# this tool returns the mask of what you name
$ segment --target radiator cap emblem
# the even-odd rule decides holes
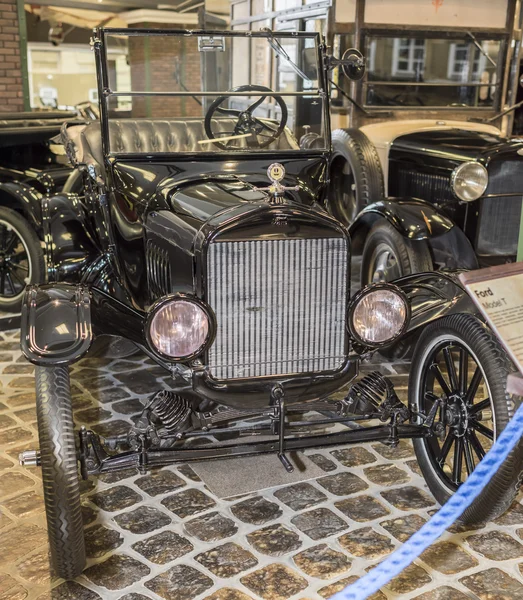
[[[282,164],[278,163],[273,163],[268,167],[267,174],[272,183],[278,183],[284,178],[285,174],[285,169]]]

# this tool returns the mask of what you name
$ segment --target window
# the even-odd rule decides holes
[[[453,43],[450,47],[448,66],[448,78],[457,81],[463,82],[472,81],[476,82],[480,81],[481,76],[485,69],[486,61],[486,56],[482,54],[478,48],[468,43]]]
[[[425,59],[425,40],[421,39],[397,38],[394,41],[393,59],[392,70],[393,75],[412,75],[417,79],[423,75]]]

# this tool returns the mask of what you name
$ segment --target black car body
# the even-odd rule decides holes
[[[53,143],[51,139],[59,135],[63,122],[80,123],[79,115],[73,111],[48,111],[5,114],[0,119],[0,252],[0,311],[13,312],[19,310],[25,284],[45,282],[44,251],[44,240],[48,239],[46,225],[48,218],[46,211],[46,199],[63,189],[70,192],[74,191],[78,181],[60,143]]]
[[[132,30],[99,30],[94,41],[99,79],[102,121],[68,128],[63,138],[67,152],[84,177],[84,193],[73,202],[69,193],[49,197],[50,233],[47,285],[27,287],[22,310],[21,344],[25,356],[35,364],[40,451],[21,453],[23,464],[42,464],[51,551],[56,572],[64,578],[75,578],[86,565],[77,470],[85,477],[131,466],[144,470],[174,462],[275,452],[288,472],[294,469],[286,455],[287,450],[376,439],[395,446],[401,437],[416,438],[440,452],[434,434],[450,437],[446,444],[463,443],[462,418],[473,424],[491,413],[471,412],[483,375],[473,339],[460,349],[460,374],[475,363],[472,384],[462,375],[459,390],[448,392],[452,422],[436,424],[439,406],[447,401],[447,392],[438,392],[433,367],[452,359],[462,335],[490,336],[476,316],[473,304],[454,276],[430,273],[370,287],[350,298],[351,243],[347,228],[325,211],[330,144],[325,46],[317,33]],[[154,394],[127,433],[103,440],[85,427],[74,433],[68,366],[86,355],[96,338],[113,335],[133,342],[170,374],[169,387]],[[145,39],[150,47],[171,48],[180,73],[201,73],[186,82],[164,76],[172,89],[144,89],[140,59],[133,91],[110,90],[104,51],[113,38],[126,39],[133,54]],[[328,397],[356,378],[361,358],[423,329],[425,346],[409,408],[396,397],[391,381],[376,372],[353,384],[345,399],[334,401]],[[276,64],[276,91],[259,83],[259,72],[248,70],[234,83],[235,65],[248,66],[237,44],[261,56],[262,64]],[[441,494],[451,494],[465,476],[460,452],[452,482],[432,477]],[[313,147],[297,142],[308,124],[316,135]],[[434,336],[436,324],[455,332],[451,343]],[[346,424],[379,418],[376,425],[352,429]],[[223,434],[222,443],[200,444],[201,437]],[[506,401],[505,394],[494,394],[478,407]],[[452,373],[445,387],[459,385]],[[484,359],[501,356],[489,350]],[[132,116],[123,120],[119,108]]]

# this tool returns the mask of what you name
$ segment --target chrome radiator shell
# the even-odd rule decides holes
[[[346,319],[348,292],[348,240],[344,237],[318,237],[320,238],[258,239],[242,241],[215,241],[209,245],[207,256],[207,301],[216,314],[217,329],[216,338],[208,353],[207,365],[212,378],[219,380],[287,376],[308,373],[336,372],[346,363],[347,347]]]

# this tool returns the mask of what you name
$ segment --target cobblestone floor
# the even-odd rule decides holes
[[[97,600],[193,600],[273,600],[327,598],[380,561],[426,521],[436,506],[419,474],[410,444],[404,442],[394,451],[378,443],[306,452],[326,473],[315,480],[271,489],[234,499],[222,500],[214,497],[188,466],[165,468],[144,477],[133,471],[99,478],[83,484],[83,504],[89,568],[76,582],[66,583],[50,579],[44,513],[39,471],[19,468],[16,458],[20,450],[37,447],[32,366],[23,360],[18,347],[18,332],[0,333],[0,600]],[[503,518],[476,531],[455,527],[374,599],[460,600],[468,598],[523,600],[523,506],[517,502]],[[73,368],[72,381],[77,424],[86,424],[102,434],[124,432],[144,401],[161,383],[163,374],[139,355],[136,360],[87,359]],[[382,365],[404,397],[408,365]]]

